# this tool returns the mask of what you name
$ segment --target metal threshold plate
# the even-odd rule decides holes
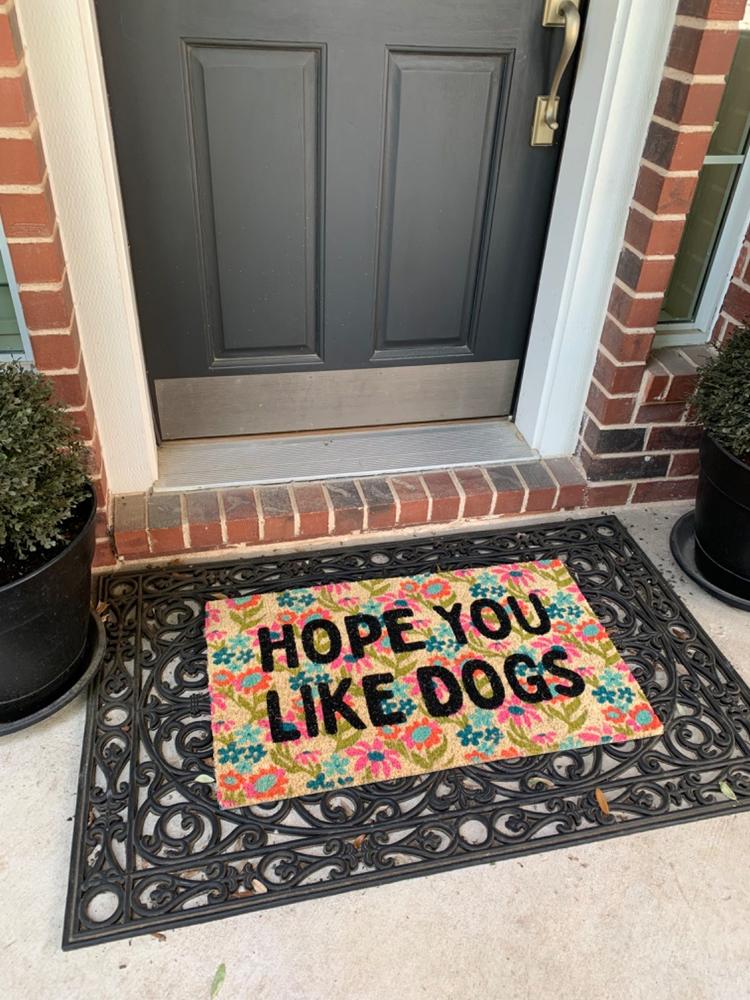
[[[419,422],[496,417],[509,413],[518,365],[518,360],[400,366],[338,371],[320,371],[164,379],[155,380],[160,429],[164,440],[247,434],[263,434]]]
[[[509,419],[493,419],[362,431],[169,442],[159,448],[159,478],[154,487],[156,491],[167,491],[335,478],[533,460],[535,454]]]

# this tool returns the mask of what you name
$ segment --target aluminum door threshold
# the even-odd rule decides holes
[[[455,467],[530,461],[537,457],[509,419],[503,418],[369,430],[174,441],[163,444],[159,450],[159,477],[154,487],[155,491],[172,491],[387,474]]]

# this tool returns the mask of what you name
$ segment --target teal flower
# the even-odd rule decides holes
[[[616,704],[620,707],[628,707],[634,700],[634,693],[630,688],[624,687],[620,687],[615,691]]]
[[[334,777],[346,775],[349,769],[349,763],[347,758],[342,754],[335,752],[323,761],[323,770],[327,777]]]
[[[244,752],[243,748],[239,747],[235,740],[218,749],[218,754],[219,763],[235,765],[243,758]]]
[[[311,790],[316,791],[329,790],[335,788],[335,783],[331,780],[327,780],[325,774],[321,771],[316,777],[306,782],[306,787]]]
[[[237,728],[234,733],[236,741],[242,744],[251,744],[262,743],[264,739],[263,730],[256,723],[247,723]]]
[[[292,690],[297,691],[304,685],[311,683],[312,677],[303,671],[299,671],[291,674],[289,678],[289,685]]]
[[[266,755],[266,750],[261,745],[254,745],[249,747],[244,748],[244,756],[234,765],[237,772],[241,774],[246,774],[251,773],[257,763],[259,763]]]
[[[494,748],[502,739],[502,733],[500,729],[495,726],[491,726],[484,729],[483,742],[490,744],[490,746]]]
[[[416,703],[410,698],[399,699],[398,706],[398,710],[408,717],[414,713],[417,707]]]
[[[254,744],[244,749],[244,760],[253,763],[259,763],[266,755],[266,750],[261,744]]]
[[[622,684],[624,677],[621,671],[608,667],[600,673],[600,679],[601,683],[608,687],[616,688]]]
[[[470,719],[471,723],[475,728],[480,729],[490,726],[494,726],[497,721],[496,712],[490,709],[476,708],[471,714]]]
[[[293,610],[302,611],[314,603],[315,597],[310,589],[298,589],[281,592],[277,599],[280,607],[289,608]]]
[[[457,735],[460,742],[464,747],[472,746],[477,747],[482,739],[483,731],[475,729],[471,724],[469,724],[457,731]]]
[[[240,668],[250,662],[253,657],[253,653],[251,649],[246,646],[243,648],[234,650],[232,667],[240,667]]]
[[[615,699],[614,692],[612,689],[605,686],[599,686],[593,689],[592,693],[595,699],[601,704],[615,704]]]

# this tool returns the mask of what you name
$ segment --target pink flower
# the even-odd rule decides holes
[[[556,733],[552,731],[538,733],[533,735],[532,740],[542,745],[548,745],[554,743],[556,739]]]
[[[354,773],[368,770],[373,777],[382,777],[387,779],[393,771],[401,770],[401,760],[397,752],[386,746],[381,739],[376,739],[371,743],[361,742],[350,748],[345,752],[354,760]]]
[[[605,735],[613,736],[614,731],[610,725],[604,725],[599,729],[592,729],[582,730],[579,735],[582,740],[588,743],[597,743],[601,742],[601,737]]]
[[[505,703],[498,709],[496,717],[499,724],[507,724],[512,722],[519,727],[528,727],[541,720],[541,716],[539,712],[529,704],[523,704],[518,701],[513,700]]]
[[[227,635],[227,631],[216,630],[206,631],[206,640],[209,642],[219,642],[225,639]]]
[[[512,564],[493,568],[492,572],[495,572],[500,583],[514,585],[526,591],[533,588],[538,585],[539,581],[537,576],[537,572],[533,564]]]

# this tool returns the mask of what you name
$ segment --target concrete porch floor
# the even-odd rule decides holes
[[[0,995],[7,1000],[116,997],[120,1000],[207,1000],[216,966],[227,964],[220,1000],[326,1000],[330,997],[358,1000],[404,996],[436,998],[559,998],[563,1000],[635,1000],[639,998],[706,1000],[750,997],[750,812],[398,883],[168,932],[164,942],[151,935],[63,954],[60,945],[85,704],[81,698],[53,719],[0,742]],[[667,504],[615,510],[738,671],[750,681],[750,615],[720,604],[685,579],[668,552],[668,529],[689,504]],[[591,516],[594,510],[551,517]]]

